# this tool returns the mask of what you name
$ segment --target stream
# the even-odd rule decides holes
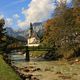
[[[25,54],[13,54],[9,57],[11,58],[11,64],[16,67],[14,68],[18,71],[17,72],[21,73],[19,74],[22,75],[23,75],[23,80],[80,80],[80,64],[76,64],[74,63],[75,64],[70,64],[64,61],[49,61],[39,60],[36,58],[32,58],[31,57],[30,62],[26,62],[25,59]]]

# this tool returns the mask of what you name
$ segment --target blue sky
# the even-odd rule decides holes
[[[30,0],[0,0],[0,15],[3,15],[5,19],[7,18],[12,19],[14,15],[18,14],[19,18],[17,19],[24,20],[24,15],[22,15],[21,11],[22,13],[22,8],[28,8],[28,4],[30,3]],[[15,29],[19,28],[16,24],[16,20],[14,18],[13,21],[14,24],[9,26],[8,24],[9,28],[10,26]]]
[[[17,29],[24,29],[28,27],[30,22],[34,23],[35,22],[41,22],[46,20],[50,18],[51,18],[52,11],[53,13],[56,6],[54,2],[56,1],[54,0],[0,0],[0,18],[2,18],[2,16],[5,20],[6,24],[4,24],[8,27],[10,27],[16,30]],[[67,0],[68,5],[71,1],[72,0]],[[60,0],[56,0],[59,2],[60,2]],[[62,1],[64,2],[65,0]]]

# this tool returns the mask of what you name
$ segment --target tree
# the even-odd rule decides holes
[[[78,49],[80,45],[79,46],[80,42],[80,8],[78,4],[76,8],[76,6],[75,6],[72,8],[66,7],[65,5],[65,7],[61,4],[63,3],[59,4],[62,6],[56,8],[56,10],[57,10],[55,14],[59,14],[55,16],[54,17],[46,22],[44,26],[45,26],[45,31],[43,39],[43,44],[50,47],[54,47],[53,46],[55,42],[57,49],[58,53],[60,53],[67,58],[71,57]],[[46,54],[52,54],[50,55],[54,54],[52,50],[52,53],[51,51],[48,53]],[[74,0],[78,2],[76,3],[79,3],[80,0]],[[61,12],[59,15],[60,10]],[[58,47],[59,45],[59,49]]]
[[[67,5],[66,0],[64,1],[65,0],[61,0],[58,2],[57,0],[56,5],[55,12],[55,16],[60,16],[64,13],[67,8]]]
[[[80,0],[75,0],[71,1],[73,2],[73,7],[77,7],[75,8],[79,7],[80,9]]]
[[[5,28],[4,27],[5,23],[4,19],[1,19],[0,22],[0,50],[2,50],[5,44],[6,39],[5,32]]]
[[[5,31],[4,27],[5,23],[4,19],[1,19],[0,22],[0,45],[4,40]]]
[[[1,19],[0,22],[0,42],[1,42],[4,36],[4,30],[6,29],[3,28],[5,23],[4,19]]]

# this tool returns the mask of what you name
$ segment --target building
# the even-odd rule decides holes
[[[36,33],[34,32],[32,23],[30,23],[30,27],[28,40],[28,46],[39,46],[40,42],[40,40]]]

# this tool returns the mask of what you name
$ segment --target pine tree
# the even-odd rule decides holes
[[[0,22],[0,51],[3,47],[5,42],[6,37],[5,36],[5,28],[4,27],[5,23],[4,19],[1,19]]]

